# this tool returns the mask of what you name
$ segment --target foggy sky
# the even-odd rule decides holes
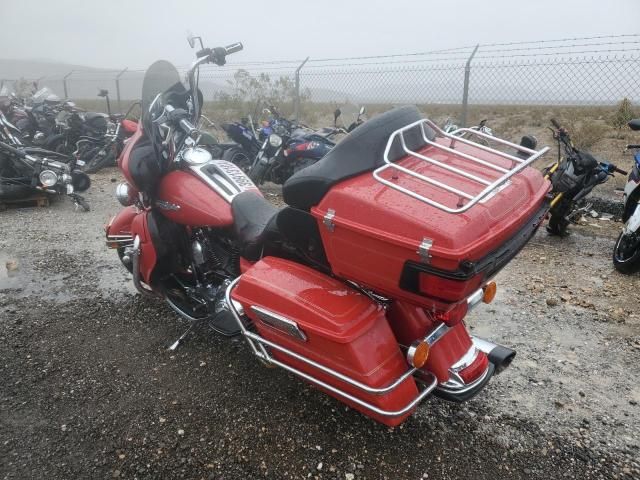
[[[285,0],[260,1],[176,0],[0,0],[0,11],[3,21],[0,30],[0,58],[49,60],[96,67],[119,68],[143,68],[161,57],[180,65],[188,64],[194,56],[185,39],[187,29],[203,37],[207,46],[225,45],[237,41],[242,41],[246,49],[234,57],[236,61],[273,60],[409,53],[481,43],[505,42],[613,34],[638,33],[640,16],[640,0],[447,0],[443,1],[413,0],[327,0],[323,1]]]

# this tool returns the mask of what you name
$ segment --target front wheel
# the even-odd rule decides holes
[[[238,167],[247,175],[250,171],[253,163],[249,156],[242,147],[232,147],[225,150],[222,154],[222,159],[229,161],[234,164]]]
[[[623,230],[620,234],[616,242],[613,253],[613,263],[616,270],[621,273],[626,274],[632,274],[640,271],[640,236],[636,233],[626,234]]]

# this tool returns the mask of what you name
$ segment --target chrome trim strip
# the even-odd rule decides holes
[[[430,332],[423,340],[431,347],[447,333],[450,329],[450,327],[443,323],[441,323]]]
[[[253,305],[250,308],[260,319],[264,323],[280,332],[291,336],[299,340],[306,342],[307,338],[306,334],[301,330],[296,322],[276,313],[260,307]]]
[[[434,374],[429,374],[432,378],[431,383],[424,388],[417,396],[404,407],[398,410],[392,411],[382,409],[358,398],[335,387],[279,361],[271,358],[267,359],[259,355],[263,360],[267,361],[288,371],[335,394],[340,396],[369,410],[379,415],[387,417],[396,417],[401,416],[409,412],[414,408],[437,387],[437,379]]]
[[[480,303],[481,303],[484,296],[484,290],[481,288],[472,293],[467,299],[468,309],[469,312],[471,310],[475,307]]]
[[[469,384],[459,384],[458,382],[450,380],[439,384],[437,388],[440,392],[441,391],[454,394],[462,394],[477,387],[478,384],[484,381],[489,372],[490,368],[489,365],[484,373],[477,379],[473,383]]]

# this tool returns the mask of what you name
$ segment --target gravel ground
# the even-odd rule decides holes
[[[620,224],[592,219],[561,241],[540,232],[526,249],[498,276],[499,294],[493,305],[476,310],[467,320],[474,332],[515,348],[519,354],[509,370],[493,380],[482,394],[463,406],[430,399],[401,428],[386,429],[281,371],[265,368],[251,357],[245,343],[201,331],[174,353],[166,349],[186,327],[163,303],[138,296],[114,252],[103,247],[103,226],[119,208],[112,194],[119,173],[114,169],[97,174],[87,198],[93,209],[88,213],[76,212],[65,198],[47,208],[0,212],[0,476],[7,479],[134,478],[239,479],[253,478],[402,479],[461,479],[640,478],[640,392],[637,364],[640,353],[639,277],[624,277],[613,272],[610,254]],[[18,268],[8,272],[6,262]]]

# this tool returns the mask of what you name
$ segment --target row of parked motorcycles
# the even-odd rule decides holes
[[[114,166],[125,142],[137,130],[137,122],[128,119],[130,113],[139,103],[134,103],[124,115],[111,113],[108,90],[100,90],[98,96],[105,98],[108,113],[88,112],[80,108],[73,102],[61,99],[48,88],[44,87],[35,92],[31,97],[20,97],[5,90],[0,91],[0,200],[17,200],[28,197],[37,191],[58,195],[68,194],[80,208],[88,210],[89,206],[78,193],[90,188],[90,180],[87,174],[94,173],[107,166]]]

